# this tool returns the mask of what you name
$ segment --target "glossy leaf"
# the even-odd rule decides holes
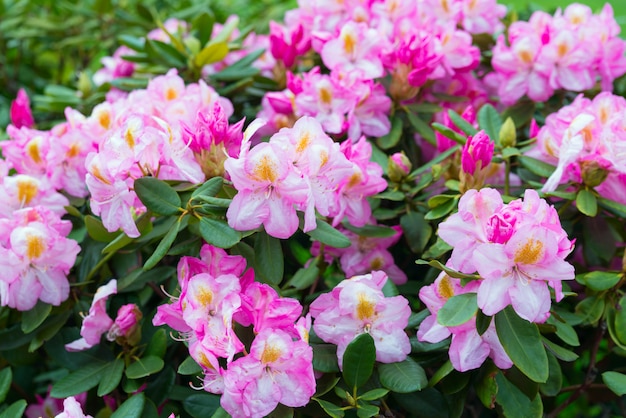
[[[336,405],[333,403],[317,398],[313,398],[331,418],[341,418],[345,415],[344,411],[341,407]]]
[[[494,141],[499,138],[499,134],[502,124],[502,119],[500,115],[494,107],[490,104],[486,104],[480,108],[477,114],[477,120],[480,128],[484,130],[487,135]]]
[[[153,212],[164,216],[180,214],[182,211],[180,198],[173,188],[163,181],[153,177],[143,177],[135,180],[134,185],[134,189],[137,195],[144,205]]]
[[[417,254],[421,254],[432,236],[433,230],[429,223],[425,219],[424,214],[417,212],[411,212],[404,215],[400,218],[400,224],[402,228],[404,237],[407,241],[412,252]]]
[[[498,386],[498,391],[496,397],[496,401],[502,408],[504,416],[511,418],[541,418],[543,415],[543,405],[541,398],[538,394],[531,400],[513,384],[506,379],[500,372],[496,376],[496,382]]]
[[[0,418],[12,418],[19,417],[23,416],[25,410],[27,406],[27,402],[22,399],[17,401],[12,404],[6,409],[0,413]]]
[[[609,389],[619,396],[622,396],[626,394],[626,375],[613,371],[610,371],[602,373],[602,379]]]
[[[585,189],[581,189],[577,194],[576,199],[576,205],[580,212],[588,216],[593,217],[597,215],[598,208],[597,199],[594,193],[590,191]]]
[[[441,325],[449,327],[462,325],[470,320],[475,316],[478,309],[477,302],[477,293],[463,293],[465,294],[456,295],[449,298],[441,309],[437,312],[437,322]]]
[[[202,238],[208,243],[220,248],[228,249],[237,244],[241,240],[242,236],[241,232],[237,231],[232,228],[225,222],[221,220],[214,219],[207,217],[202,217],[199,224],[199,228]]]
[[[109,368],[109,363],[103,362],[93,362],[84,366],[62,378],[54,384],[51,392],[51,396],[57,398],[64,398],[84,392],[98,385],[100,381]]]
[[[194,64],[200,68],[206,65],[221,61],[225,58],[229,51],[228,46],[226,42],[219,42],[215,43],[210,43],[201,50],[194,58]]]
[[[347,347],[343,357],[343,376],[346,383],[350,388],[358,388],[365,384],[372,374],[376,357],[376,351],[373,338],[368,333],[364,333],[357,336]]]
[[[201,373],[202,369],[200,365],[189,355],[178,367],[177,373],[183,375],[193,375]]]
[[[115,232],[111,232],[107,231],[103,224],[101,220],[92,215],[88,215],[84,217],[85,226],[90,237],[96,241],[109,243],[118,236],[121,232],[117,231]]]
[[[279,284],[282,280],[284,272],[284,260],[281,242],[280,240],[269,235],[264,231],[260,231],[257,235],[255,242],[255,272],[264,282],[272,284]]]
[[[519,156],[518,159],[522,165],[531,172],[541,177],[549,177],[555,171],[556,167],[552,165],[539,160],[532,157],[526,156]]]
[[[183,407],[185,411],[195,418],[201,418],[208,417],[215,413],[220,406],[220,397],[216,395],[204,393],[197,393],[199,394],[192,395],[186,398],[183,402]]]
[[[391,128],[389,133],[377,139],[377,144],[380,149],[386,150],[391,148],[397,145],[400,140],[402,136],[403,125],[402,118],[397,114],[392,120]]]
[[[125,372],[126,376],[130,379],[137,379],[148,376],[154,374],[158,372],[162,369],[164,365],[164,361],[160,358],[156,356],[147,356],[139,359],[127,367]]]
[[[532,380],[539,383],[547,381],[548,375],[548,361],[546,353],[542,343],[540,335],[536,325],[521,318],[517,315],[510,305],[503,310],[499,312],[495,315],[495,324],[498,337],[505,351],[516,366],[528,377]]]
[[[22,322],[21,326],[24,333],[29,333],[33,331],[43,323],[51,312],[52,307],[51,305],[41,301],[38,301],[34,307],[22,313]]]
[[[378,365],[378,369],[380,382],[385,388],[397,393],[408,393],[420,390],[424,388],[429,384],[424,370],[419,364],[408,356],[404,361],[392,363],[383,363]]]
[[[345,235],[327,223],[319,219],[317,219],[317,228],[307,233],[311,238],[324,244],[336,248],[347,248],[352,244],[351,240]]]
[[[452,109],[448,109],[448,115],[450,119],[456,126],[458,128],[466,135],[471,136],[475,135],[478,131],[474,126]]]
[[[156,266],[159,261],[163,258],[171,247],[177,236],[181,225],[181,220],[179,217],[178,221],[173,224],[162,240],[161,240],[152,254],[144,264],[143,269],[145,270],[149,270]]]
[[[142,418],[142,414],[144,409],[145,401],[145,396],[142,392],[134,395],[129,398],[116,409],[111,416],[111,418]]]
[[[542,341],[547,350],[560,360],[568,362],[575,361],[578,357],[578,355],[572,351],[564,348],[552,342],[544,337],[542,337]]]
[[[101,397],[108,394],[114,390],[119,384],[123,375],[124,369],[124,359],[118,358],[111,363],[110,362],[107,371],[107,372],[103,374],[98,386],[97,395]]]
[[[12,370],[10,366],[5,366],[0,372],[0,404],[4,403],[12,382],[13,376]]]
[[[583,277],[584,284],[589,288],[596,291],[602,291],[607,290],[615,286],[620,280],[622,276],[621,273],[605,271],[593,271],[586,274]]]
[[[312,344],[313,354],[313,366],[314,370],[319,371],[325,373],[334,373],[339,371],[336,349],[336,345],[326,344]]]

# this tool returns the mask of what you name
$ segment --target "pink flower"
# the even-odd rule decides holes
[[[422,288],[419,293],[420,300],[425,304],[431,315],[425,318],[420,325],[417,336],[419,340],[434,343],[440,342],[452,335],[449,351],[450,359],[454,368],[462,372],[479,368],[488,356],[492,358],[495,364],[502,369],[507,369],[512,366],[512,362],[504,350],[497,336],[493,320],[485,332],[481,336],[476,329],[475,316],[464,324],[452,327],[441,326],[437,321],[437,315],[439,311],[452,296],[468,293],[474,293],[480,285],[478,281],[473,281],[462,287],[459,279],[455,279],[442,272],[433,284]]]
[[[385,38],[381,36],[375,29],[369,27],[364,23],[359,23],[351,21],[342,25],[338,37],[325,42],[320,54],[325,65],[332,71],[340,73],[353,73],[360,78],[365,79],[374,79],[382,76],[384,72],[382,63],[380,59],[380,51],[384,46]]]
[[[503,206],[499,192],[492,189],[482,189],[477,192],[471,190],[464,194],[459,203],[459,212],[451,216],[439,226],[439,236],[454,248],[449,262],[451,267],[466,273],[478,272],[482,279],[478,292],[478,305],[485,315],[494,315],[510,304],[520,317],[532,322],[544,323],[550,314],[551,299],[548,285],[554,288],[557,302],[562,298],[561,281],[574,279],[574,267],[564,260],[574,247],[562,228],[556,210],[544,200],[533,190],[526,190],[524,197]]]
[[[487,167],[491,164],[491,160],[493,156],[495,144],[483,130],[472,136],[469,137],[462,151],[461,158],[462,169],[466,174],[474,175],[476,171],[479,171]]]
[[[30,128],[34,125],[34,121],[31,110],[30,105],[30,101],[28,96],[24,89],[19,89],[17,97],[11,104],[10,111],[10,115],[11,123],[18,129],[22,127]]]
[[[296,208],[308,207],[309,189],[307,182],[295,169],[287,153],[278,146],[270,141],[269,143],[261,143],[248,151],[249,143],[242,144],[242,150],[238,159],[230,157],[225,161],[225,168],[232,180],[234,187],[239,191],[228,208],[227,215],[228,223],[232,228],[242,231],[251,230],[263,225],[269,235],[279,238],[288,238],[297,230],[299,221],[296,212]]]
[[[291,68],[294,64],[297,58],[302,56],[311,48],[311,42],[309,37],[305,34],[303,26],[299,24],[291,28],[287,28],[271,20],[270,25],[270,33],[269,37],[270,45],[270,52],[275,59],[283,62],[286,68]]]
[[[26,207],[44,206],[59,216],[63,216],[66,212],[65,207],[69,205],[69,200],[64,196],[56,191],[50,184],[46,177],[38,177],[25,174],[16,174],[16,175],[4,177],[2,184],[0,186],[0,201],[5,203],[0,209],[0,216],[8,218],[12,216],[13,211]]]
[[[66,350],[71,351],[80,351],[88,349],[100,343],[101,335],[109,331],[114,322],[108,315],[106,311],[106,301],[110,295],[117,293],[117,282],[114,278],[106,285],[99,287],[94,296],[88,315],[84,318],[80,333],[81,338],[65,345]]]
[[[80,403],[73,397],[68,397],[63,402],[64,410],[54,418],[94,418],[90,415],[85,415],[83,411]]]
[[[75,261],[80,249],[76,241],[66,238],[71,229],[71,222],[61,219],[55,214],[44,207],[39,206],[32,208],[26,208],[14,211],[11,218],[0,219],[0,266],[3,272],[0,282],[0,304],[24,311],[33,308],[39,299],[47,303],[57,306],[69,297],[69,284],[67,276]]]
[[[376,349],[376,360],[385,363],[403,361],[410,352],[410,345],[408,337],[404,330],[407,325],[411,311],[405,298],[401,296],[385,297],[381,290],[387,279],[387,275],[380,271],[375,271],[370,274],[352,277],[341,282],[330,292],[320,295],[310,306],[310,313],[315,319],[313,327],[317,335],[325,341],[337,345],[337,354],[340,367],[342,366],[343,355],[348,344],[358,335],[362,333],[368,333],[373,337]]]
[[[306,341],[298,340],[294,341],[291,336],[281,330],[265,329],[258,334],[252,343],[249,354],[232,362],[224,375],[224,393],[221,399],[221,405],[232,416],[258,418],[264,417],[273,411],[279,403],[291,407],[297,407],[306,405],[315,391],[315,381],[312,364],[312,350]]]
[[[137,304],[131,303],[120,307],[114,322],[107,331],[107,340],[114,341],[118,339],[122,339],[132,345],[138,342],[140,337],[139,328],[139,322],[143,315]]]

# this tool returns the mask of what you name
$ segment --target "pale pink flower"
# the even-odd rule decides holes
[[[15,210],[11,218],[0,219],[0,266],[3,272],[0,282],[0,304],[24,311],[33,308],[39,299],[47,303],[57,306],[69,297],[69,284],[67,276],[75,261],[80,249],[76,241],[66,238],[71,229],[71,222],[64,220],[60,220],[59,216],[42,206]]]
[[[90,415],[85,415],[83,411],[80,403],[73,397],[67,397],[63,402],[64,410],[54,418],[94,418]]]
[[[0,216],[8,218],[12,216],[13,211],[26,207],[44,206],[59,216],[63,216],[66,213],[65,206],[69,206],[69,200],[53,188],[45,177],[38,178],[38,177],[25,174],[16,174],[16,175],[4,177],[0,189],[0,199],[4,204],[0,209]]]
[[[65,345],[66,350],[71,351],[80,351],[88,349],[100,343],[101,335],[109,331],[114,322],[109,316],[106,311],[106,303],[110,295],[117,293],[117,282],[114,278],[105,285],[98,288],[94,296],[88,315],[84,318],[80,333],[81,338]]]
[[[315,391],[315,381],[312,364],[312,350],[306,341],[299,340],[295,341],[285,332],[268,328],[260,332],[253,341],[249,354],[232,362],[224,374],[224,393],[221,398],[221,405],[232,416],[258,418],[264,417],[273,411],[279,403],[291,407],[297,407],[306,405]]]
[[[470,33],[475,34],[483,33],[494,34],[503,30],[504,26],[501,20],[507,14],[507,6],[500,4],[495,0],[461,0],[461,24],[464,30]]]
[[[342,365],[343,355],[349,343],[358,335],[364,333],[369,333],[374,340],[377,361],[387,363],[403,361],[410,352],[410,345],[408,337],[404,330],[407,325],[411,311],[405,298],[401,296],[385,297],[381,290],[387,279],[387,275],[380,271],[375,271],[370,274],[352,277],[341,282],[330,292],[320,295],[310,306],[310,313],[315,319],[313,326],[316,334],[323,340],[337,345],[337,355],[340,368]]]
[[[16,99],[11,103],[10,114],[11,123],[18,129],[22,127],[31,128],[34,124],[29,98],[25,90],[21,88],[18,92]]]

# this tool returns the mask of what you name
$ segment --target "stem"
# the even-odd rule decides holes
[[[591,387],[597,375],[597,370],[596,365],[598,350],[607,326],[605,322],[602,321],[597,331],[590,354],[590,363],[583,383],[576,388],[570,397],[553,410],[550,414],[546,415],[546,418],[557,418],[561,412],[581,396],[587,388]]]
[[[509,158],[505,158],[505,175],[504,194],[507,196],[511,195],[510,194],[510,180],[511,162]]]

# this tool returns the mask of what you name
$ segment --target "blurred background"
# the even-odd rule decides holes
[[[211,1],[167,0],[0,0],[0,134],[9,121],[9,104],[22,86],[34,100],[36,121],[54,118],[55,111],[59,116],[66,103],[55,106],[54,97],[64,96],[67,102],[80,108],[81,98],[76,97],[75,91],[83,82],[83,88],[95,71],[101,67],[100,58],[110,55],[120,45],[118,39],[120,35],[144,36],[148,31],[156,28],[156,21],[164,21],[170,17],[191,20],[201,11],[210,9],[216,22],[224,22],[229,15],[236,14],[240,17],[239,29],[247,28],[262,33],[268,33],[268,21],[282,19],[285,11],[297,6],[297,0],[229,0]],[[544,0],[533,2],[526,0],[500,0],[522,19],[527,19],[532,11],[543,9],[551,13],[559,7],[563,8],[573,2],[562,0]],[[611,0],[617,22],[622,26],[622,37],[626,29],[626,0]],[[603,8],[604,0],[580,0],[579,3],[588,4],[596,13]]]

